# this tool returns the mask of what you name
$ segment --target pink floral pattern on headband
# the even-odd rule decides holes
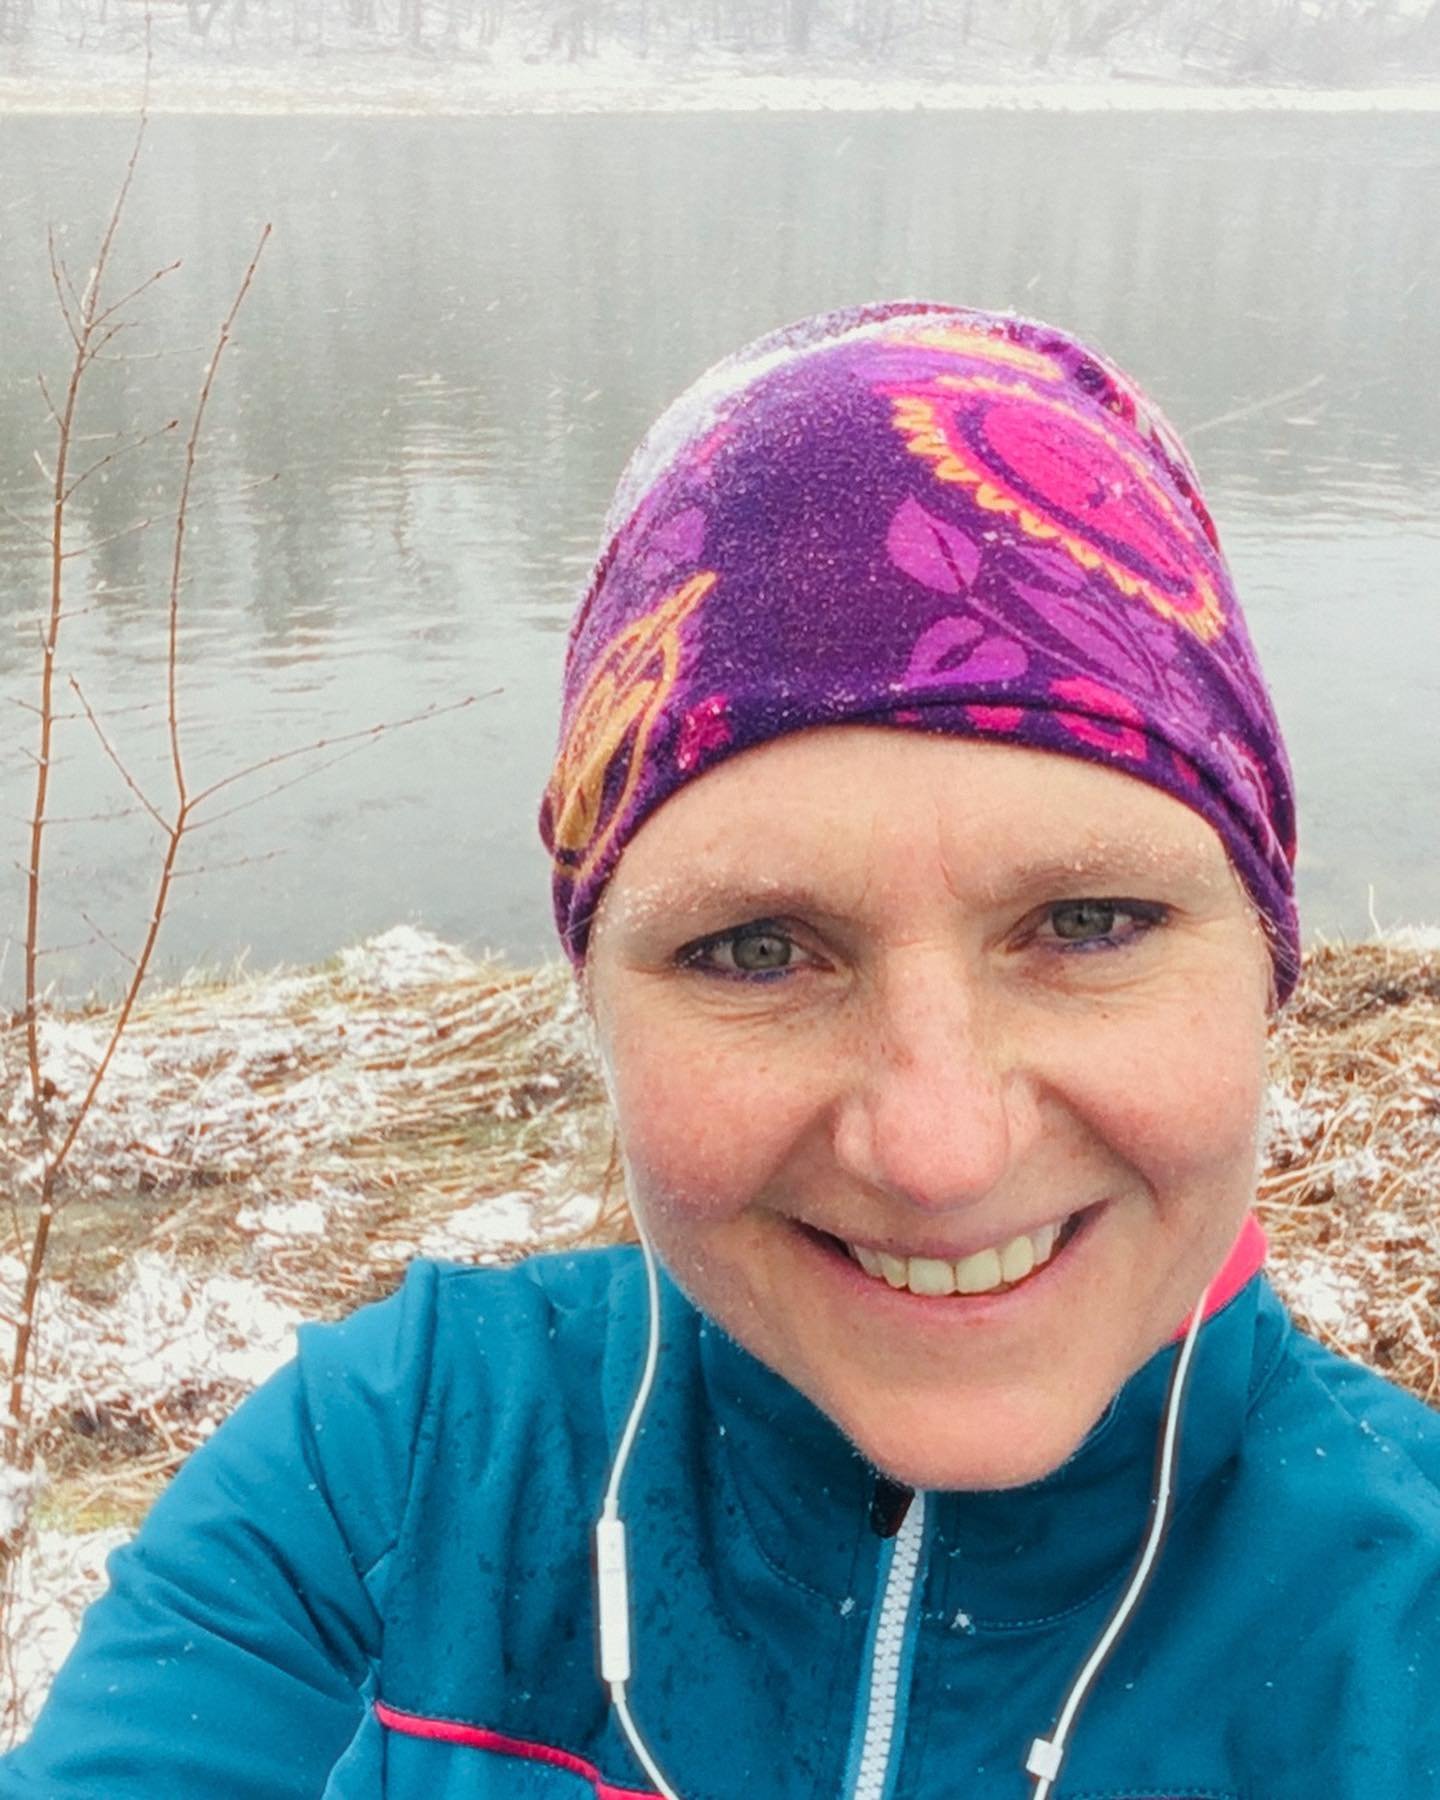
[[[1139,449],[1128,443],[1103,411],[1078,411],[1067,392],[1039,388],[1027,380],[988,373],[949,375],[878,389],[891,398],[894,425],[912,453],[931,464],[938,480],[965,488],[982,511],[1012,519],[1025,538],[1055,545],[1085,570],[1102,574],[1123,597],[1143,600],[1152,611],[1209,645],[1225,630],[1226,620],[1213,575],[1195,549],[1195,517],[1165,490]]]
[[[1144,716],[1132,702],[1088,676],[1075,676],[1054,681],[1049,685],[1052,697],[1070,706],[1086,708],[1084,712],[1057,710],[1055,716],[1058,722],[1081,741],[1131,761],[1145,761],[1148,749],[1144,729]]]
[[[724,748],[732,739],[732,729],[727,718],[728,700],[723,694],[714,694],[689,709],[682,719],[676,755],[677,765],[688,774],[711,752]]]

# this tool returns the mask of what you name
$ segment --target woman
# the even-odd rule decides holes
[[[659,422],[621,483],[609,542],[571,636],[560,753],[542,812],[560,930],[597,1032],[644,1248],[540,1257],[507,1271],[416,1266],[395,1299],[303,1336],[299,1356],[183,1469],[113,1573],[29,1743],[0,1766],[0,1797],[224,1796],[224,1800],[634,1796],[1169,1800],[1358,1800],[1440,1793],[1440,1417],[1295,1332],[1264,1276],[1253,1199],[1268,1020],[1298,973],[1291,780],[1274,719],[1193,472],[1166,425],[1113,367],[1057,330],[1017,319],[907,303],[826,316],[769,337],[715,370]]]

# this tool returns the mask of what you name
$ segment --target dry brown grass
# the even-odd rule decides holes
[[[1308,955],[1302,985],[1284,1013],[1272,1047],[1272,1083],[1282,1105],[1260,1188],[1259,1210],[1272,1239],[1272,1275],[1303,1326],[1341,1351],[1361,1358],[1433,1404],[1440,1403],[1440,955],[1381,943],[1319,946]]]

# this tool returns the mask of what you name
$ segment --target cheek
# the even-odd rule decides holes
[[[726,1222],[763,1198],[768,1185],[805,1138],[813,1114],[808,1095],[763,1064],[714,1052],[703,1055],[649,1054],[632,1056],[616,1071],[618,1131],[637,1197],[651,1218],[698,1226]]]
[[[1111,1056],[1092,1057],[1083,1076],[1090,1124],[1145,1177],[1161,1202],[1218,1200],[1240,1190],[1250,1198],[1266,1071],[1265,1017],[1258,1009],[1217,1007],[1189,1012],[1181,1021],[1137,1038],[1118,1032]]]

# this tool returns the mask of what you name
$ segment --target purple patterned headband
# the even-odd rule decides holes
[[[828,723],[874,723],[1012,743],[1083,758],[1143,779],[1197,811],[1216,830],[1266,926],[1280,1004],[1294,988],[1301,959],[1293,887],[1295,824],[1291,774],[1275,717],[1194,470],[1172,430],[1119,370],[1069,336],[1035,321],[907,301],[818,316],[763,338],[712,369],[653,426],[619,485],[606,547],[570,632],[559,753],[541,810],[540,832],[552,857],[555,916],[569,957],[582,964],[597,903],[626,843],[666,797],[728,756],[784,734]]]

